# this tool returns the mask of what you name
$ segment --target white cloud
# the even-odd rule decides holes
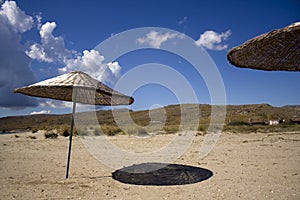
[[[173,39],[177,37],[181,37],[179,34],[175,33],[170,33],[168,32],[164,34],[160,34],[160,33],[155,31],[151,31],[144,37],[136,39],[139,44],[145,44],[149,45],[154,48],[160,48],[162,44],[163,43],[170,39]]]
[[[7,21],[11,26],[14,32],[18,33],[22,33],[32,28],[33,22],[33,18],[30,16],[26,15],[24,11],[23,11],[17,6],[16,2],[12,1],[6,1],[2,4],[0,12],[0,16],[7,19]]]
[[[35,23],[32,17],[25,14],[17,5],[15,1],[7,1],[0,6],[0,98],[0,107],[4,107],[12,109],[23,108],[28,106],[35,107],[39,105],[43,107],[60,108],[66,108],[72,105],[70,102],[55,101],[48,101],[41,102],[35,98],[24,95],[12,93],[13,89],[22,86],[31,84],[35,82],[36,78],[31,68],[32,59],[42,62],[61,64],[66,65],[59,71],[66,72],[76,70],[80,70],[85,72],[97,79],[101,81],[114,83],[120,75],[121,67],[118,62],[105,62],[105,58],[96,50],[84,50],[82,54],[75,51],[70,50],[66,48],[63,37],[59,36],[54,36],[53,32],[57,26],[55,22],[48,22],[42,24],[41,12],[35,16]],[[27,49],[21,44],[22,34],[33,27],[36,24],[41,38],[39,43],[34,43]]]
[[[118,62],[109,62],[107,65],[109,69],[114,76],[118,77],[120,76],[120,72],[121,68]]]
[[[42,24],[42,19],[41,15],[42,15],[40,12],[39,14],[35,16],[37,24],[37,27],[40,31]]]
[[[41,62],[49,62],[47,63],[57,62],[66,65],[58,70],[61,73],[65,73],[71,71],[77,70],[82,71],[87,73],[99,81],[108,82],[114,83],[120,75],[121,67],[117,62],[109,63],[105,62],[105,58],[98,51],[94,50],[84,50],[82,54],[77,53],[79,52],[69,50],[65,47],[63,38],[59,36],[57,37],[53,35],[53,32],[57,26],[55,22],[47,22],[40,27],[40,31],[41,43],[36,43],[30,46],[29,50],[26,51],[26,54],[32,58]],[[40,18],[37,22],[40,23]]]
[[[40,102],[39,106],[40,105],[42,107],[60,108],[69,108],[67,107],[71,108],[72,106],[72,102],[69,102],[57,100],[48,100]]]
[[[35,81],[35,76],[31,69],[31,59],[24,53],[25,47],[21,43],[22,33],[32,28],[33,24],[32,17],[27,15],[18,7],[14,1],[7,1],[1,5],[0,12],[0,98],[0,107],[4,107],[12,109],[16,109],[28,106],[32,106],[33,107],[38,105],[38,101],[34,98],[19,94],[15,94],[12,92],[14,88],[30,84]]]
[[[98,51],[94,50],[84,50],[82,55],[78,55],[77,58],[73,59],[69,59],[65,61],[66,66],[62,68],[59,69],[60,71],[65,73],[65,72],[77,70],[86,72],[87,73],[96,79],[103,82],[110,82],[113,84],[120,75],[121,67],[118,62],[112,62],[106,63],[105,60],[104,56],[101,55]]]
[[[57,37],[53,35],[53,32],[56,27],[56,23],[54,22],[47,22],[41,26],[39,31],[41,39],[41,43],[36,43],[30,46],[30,50],[26,50],[26,54],[33,59],[44,62],[59,62],[63,63],[65,60],[71,57],[73,52],[65,48],[64,40],[61,36]]]
[[[45,51],[45,50],[42,45],[36,44],[34,44],[30,46],[30,50],[28,51],[27,49],[26,53],[30,58],[35,59],[40,61],[49,62],[49,63],[54,61],[53,60],[53,59],[48,56]]]
[[[73,102],[66,101],[54,100],[48,100],[43,102],[42,103],[41,101],[40,106],[45,109],[48,107],[56,109],[69,109],[71,110],[73,106]],[[91,105],[87,104],[77,103],[76,106],[76,112],[78,112],[89,111],[94,110],[100,107],[102,106],[99,106]]]
[[[229,46],[223,42],[226,41],[231,34],[231,31],[229,30],[225,31],[227,32],[220,33],[220,34],[214,31],[210,30],[209,30],[207,31],[206,31],[202,34],[201,34],[199,38],[195,43],[197,46],[201,46],[208,49],[213,50],[223,50],[227,48]]]
[[[29,114],[31,115],[44,114],[49,114],[52,112],[49,110],[43,110],[39,111],[34,111]]]

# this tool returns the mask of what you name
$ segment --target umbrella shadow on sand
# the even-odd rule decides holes
[[[117,170],[111,174],[114,179],[123,183],[138,185],[146,185],[161,186],[180,185],[191,184],[203,181],[209,179],[213,174],[213,172],[207,169],[192,166],[175,164],[155,163],[141,163],[143,164],[134,165]]]

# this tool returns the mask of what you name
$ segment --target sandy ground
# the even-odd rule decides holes
[[[96,160],[84,146],[78,137],[74,137],[69,179],[64,179],[68,142],[68,138],[60,137],[56,139],[45,139],[42,132],[36,133],[24,133],[4,134],[0,135],[0,199],[281,199],[300,199],[300,132],[288,133],[267,133],[238,134],[222,133],[214,149],[208,156],[201,160],[199,158],[199,148],[204,136],[197,136],[187,152],[173,163],[205,168],[213,172],[212,176],[206,180],[191,184],[167,186],[151,186],[126,184],[113,179],[112,174],[115,170]],[[125,136],[114,136],[109,139],[117,143],[120,147],[129,149],[130,145],[134,144],[136,150],[143,147],[159,147],[167,143],[173,136],[169,135],[148,139],[142,139]],[[34,135],[36,139],[29,138]]]

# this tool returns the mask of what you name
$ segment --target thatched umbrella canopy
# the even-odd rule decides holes
[[[300,71],[300,22],[298,22],[284,28],[272,31],[261,35],[249,40],[243,44],[237,47],[230,49],[227,55],[227,58],[231,64],[239,67],[266,70],[270,71],[273,70],[296,71]]]
[[[49,79],[27,86],[15,89],[14,92],[19,93],[25,94],[31,96],[67,101],[73,101],[73,103],[75,99],[73,88],[76,88],[76,102],[81,103],[97,105],[127,105],[133,103],[133,98],[122,94],[112,89],[100,82],[94,79],[87,74],[83,72],[78,71],[75,71],[65,74]]]
[[[73,108],[71,122],[67,163],[66,170],[66,178],[68,178],[71,151],[74,120],[75,111],[77,102],[81,103],[97,105],[128,105],[133,103],[134,99],[131,97],[122,94],[112,89],[100,82],[94,79],[87,74],[79,71],[76,71],[65,74],[43,81],[27,86],[15,89],[14,92],[19,93],[25,94],[31,96],[67,101],[73,101]]]

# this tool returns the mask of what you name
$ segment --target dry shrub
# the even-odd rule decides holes
[[[70,134],[68,130],[69,129],[64,129],[62,133],[62,134],[64,137],[68,137]]]
[[[170,134],[175,133],[179,131],[179,126],[177,125],[169,125],[167,126],[168,125],[164,126],[163,130],[168,134]]]
[[[126,132],[128,133],[126,134],[132,135],[143,136],[147,136],[148,134],[148,133],[144,128],[140,127],[136,128],[129,128]]]
[[[39,129],[32,129],[32,133],[34,133],[38,132]]]
[[[99,136],[102,135],[102,130],[101,132],[100,128],[96,127],[97,128],[94,128],[93,132],[95,136]]]
[[[59,135],[52,131],[47,131],[47,133],[46,131],[44,135],[46,139],[50,138],[51,139],[56,139],[58,136]]]
[[[113,136],[123,131],[119,128],[120,127],[107,125],[102,125],[101,127],[102,131],[105,135],[112,136]],[[101,134],[99,133],[100,131],[100,129],[99,131],[98,133]]]

